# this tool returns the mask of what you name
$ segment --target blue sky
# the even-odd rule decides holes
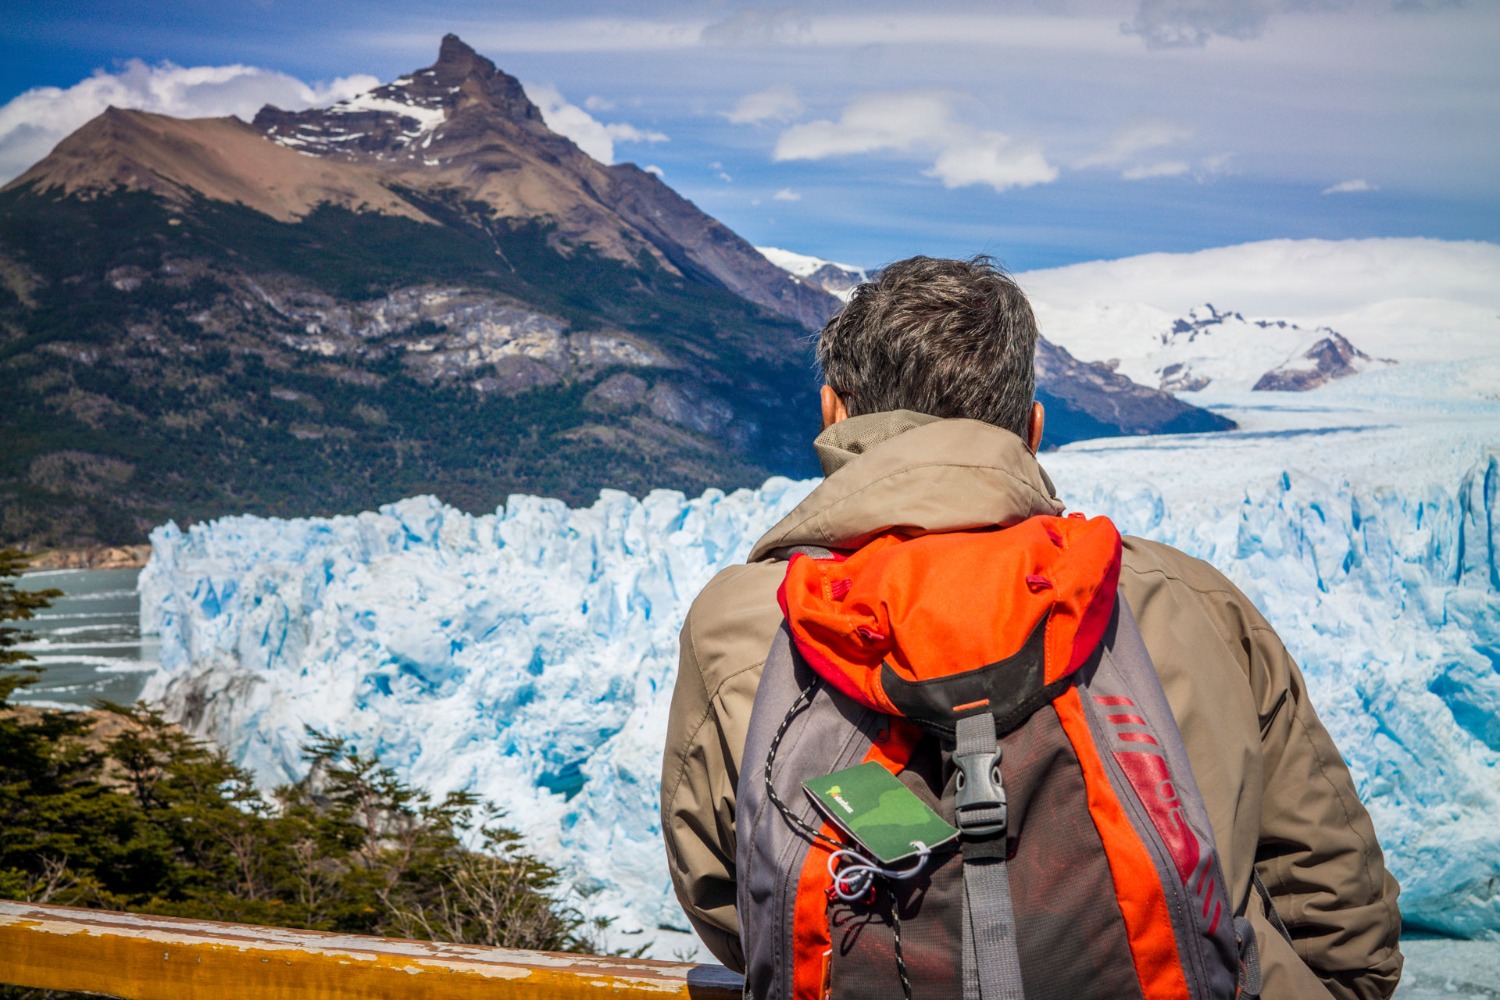
[[[1190,250],[1274,237],[1422,236],[1500,241],[1500,5],[1486,0],[1052,0],[751,4],[727,2],[290,3],[268,0],[174,3],[11,3],[0,21],[0,176],[13,177],[65,133],[111,102],[181,115],[250,114],[264,101],[290,106],[330,102],[432,62],[442,33],[453,31],[526,84],[552,123],[600,157],[658,167],[669,184],[753,241],[867,266],[912,253],[992,253],[1016,270],[1153,251]]]

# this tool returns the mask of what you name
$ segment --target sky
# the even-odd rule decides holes
[[[866,267],[915,253],[956,256],[987,252],[1015,271],[1157,251],[1188,251],[1270,238],[1419,236],[1500,242],[1500,3],[1489,0],[870,0],[781,4],[620,0],[475,2],[226,0],[161,3],[7,0],[0,22],[0,179],[9,180],[109,103],[182,116],[251,115],[264,102],[290,108],[330,103],[432,63],[442,34],[452,31],[524,83],[549,123],[602,161],[639,163],[751,241]]]

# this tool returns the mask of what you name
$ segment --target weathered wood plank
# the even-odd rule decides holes
[[[719,966],[698,966],[645,960],[531,952],[159,917],[4,901],[0,901],[0,982],[39,988],[103,993],[132,1000],[355,1000],[457,1000],[511,998],[562,1000],[608,996],[690,997],[694,1000],[739,1000],[740,978]]]

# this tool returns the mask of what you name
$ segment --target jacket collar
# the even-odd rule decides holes
[[[904,410],[849,418],[823,431],[814,444],[828,477],[754,546],[748,561],[771,558],[777,549],[801,545],[849,549],[888,529],[897,528],[920,534],[1016,523],[1036,514],[1059,514],[1063,509],[1048,478],[1018,436],[992,425],[968,419],[942,419]]]

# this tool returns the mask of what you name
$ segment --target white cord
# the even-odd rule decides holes
[[[879,875],[895,880],[910,879],[918,874],[931,856],[932,850],[921,841],[914,840],[909,843],[920,852],[910,868],[902,870],[883,868],[858,851],[850,848],[843,848],[831,853],[828,860],[828,870],[833,882],[832,888],[835,895],[847,902],[853,902],[863,897],[868,890],[873,876]],[[849,863],[839,868],[840,860],[849,859]]]

